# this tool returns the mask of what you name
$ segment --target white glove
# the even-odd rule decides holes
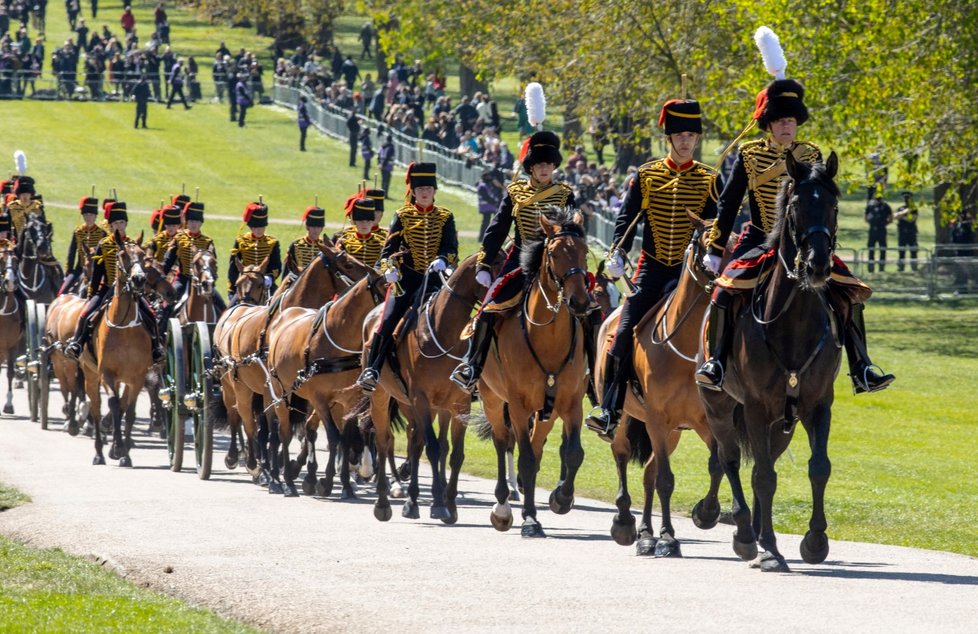
[[[272,285],[273,280],[271,276],[264,276],[264,284],[266,288],[270,288]]]
[[[485,270],[481,270],[476,273],[475,278],[477,282],[484,287],[489,288],[492,283],[492,276],[490,272]]]
[[[625,272],[624,266],[624,262],[620,254],[616,251],[615,253],[609,254],[606,264],[606,270],[612,278],[618,278],[623,276]]]
[[[390,268],[384,272],[385,280],[390,284],[397,283],[401,278],[399,271],[395,268]]]
[[[428,268],[429,272],[436,272],[444,271],[447,267],[447,261],[442,257],[438,257],[430,263]]]
[[[704,267],[714,274],[718,274],[722,263],[722,258],[719,256],[711,254],[705,254],[702,259],[702,263]]]

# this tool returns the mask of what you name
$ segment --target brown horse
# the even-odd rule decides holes
[[[371,269],[347,254],[329,245],[321,245],[320,256],[308,265],[288,290],[276,294],[273,311],[269,306],[240,304],[231,308],[219,319],[214,336],[214,344],[218,354],[217,364],[223,368],[222,383],[223,400],[232,434],[225,465],[231,470],[238,462],[237,431],[243,422],[248,439],[246,467],[256,480],[269,485],[271,492],[284,492],[277,478],[269,478],[258,463],[255,451],[262,453],[266,468],[270,468],[268,456],[279,449],[277,426],[269,427],[264,413],[270,402],[267,385],[271,377],[265,362],[267,350],[267,333],[285,309],[292,307],[318,307],[349,286],[350,280],[363,278]],[[248,276],[239,277],[238,298],[255,293],[255,285],[262,283],[262,276],[255,276],[267,266],[266,262],[257,267],[244,267],[239,264],[239,270],[248,271]],[[263,304],[264,298],[255,304]]]
[[[290,464],[289,445],[292,435],[290,410],[302,413],[296,422],[304,422],[307,403],[323,422],[327,435],[330,458],[327,464],[325,476],[316,491],[324,496],[331,494],[338,445],[345,449],[352,461],[357,461],[363,449],[362,436],[355,424],[344,421],[344,414],[354,406],[361,396],[354,383],[361,369],[362,338],[361,326],[367,314],[383,299],[386,285],[383,275],[370,268],[367,275],[337,299],[327,303],[317,310],[297,307],[285,309],[269,327],[268,363],[272,377],[271,386],[282,445],[281,463],[290,466],[285,471],[285,496],[299,495],[293,481],[299,470],[298,464]],[[315,448],[312,444],[304,488],[308,493],[316,476]],[[354,497],[347,468],[342,468],[340,473],[344,499]],[[314,417],[305,432],[309,442],[314,443],[318,421]],[[273,467],[273,479],[278,475]]]
[[[91,347],[84,350],[80,360],[85,373],[86,390],[94,419],[99,421],[101,401],[100,385],[104,385],[110,395],[108,400],[113,428],[113,440],[109,455],[109,459],[119,459],[119,466],[132,467],[129,452],[131,425],[127,420],[124,439],[121,420],[144,385],[147,373],[152,366],[152,340],[141,315],[138,304],[145,290],[146,274],[142,264],[145,254],[139,244],[141,237],[136,243],[126,242],[117,251],[117,270],[113,292],[101,321],[93,333]],[[95,433],[95,465],[104,465],[102,434]],[[121,237],[117,235],[116,240],[121,242]]]
[[[64,294],[55,298],[47,309],[45,326],[44,345],[51,347],[49,355],[53,375],[58,381],[60,390],[65,404],[63,410],[66,431],[73,436],[78,434],[78,409],[85,398],[84,379],[78,362],[64,355],[61,351],[63,345],[72,338],[85,306],[86,300],[74,294]]]
[[[476,258],[474,254],[466,259],[422,307],[413,320],[401,326],[397,346],[397,369],[385,364],[377,389],[369,396],[371,417],[376,435],[377,453],[377,499],[373,515],[379,520],[386,521],[391,518],[385,456],[389,456],[393,449],[391,422],[392,407],[397,406],[410,422],[408,448],[410,471],[409,497],[402,509],[402,516],[413,519],[419,518],[418,502],[419,488],[418,482],[419,462],[423,447],[432,468],[432,496],[431,517],[453,525],[457,520],[456,500],[459,475],[464,457],[465,419],[471,411],[471,395],[445,379],[462,358],[468,343],[458,340],[470,318],[473,306],[482,298],[485,290],[475,281]],[[363,338],[367,341],[383,311],[374,310],[363,324]],[[448,446],[447,434],[451,435],[451,477],[446,483],[445,456]],[[433,427],[436,415],[440,421],[441,433],[436,438]]]
[[[14,366],[17,355],[24,339],[26,311],[26,307],[18,290],[18,259],[13,249],[9,248],[0,252],[0,261],[3,267],[3,274],[0,283],[0,350],[0,356],[6,360],[7,368],[8,389],[6,401],[2,412],[9,415],[14,413],[12,388],[15,371]]]
[[[618,512],[613,521],[611,535],[620,545],[631,545],[638,536],[637,553],[643,555],[654,554],[658,557],[681,556],[680,545],[671,522],[670,502],[675,482],[668,459],[679,442],[682,430],[693,429],[710,449],[709,468],[711,482],[709,493],[694,508],[694,523],[707,530],[716,524],[720,510],[717,495],[722,476],[716,453],[716,448],[693,377],[702,321],[710,300],[713,276],[701,266],[702,257],[707,244],[708,224],[690,213],[694,228],[693,238],[685,254],[683,270],[675,290],[656,306],[635,328],[634,370],[637,386],[627,391],[623,409],[624,429],[618,429],[611,446],[617,468],[619,487],[616,503]],[[631,501],[627,484],[627,465],[630,457],[643,464],[645,498],[641,525],[636,536],[635,520],[630,511]],[[600,359],[611,344],[618,326],[619,310],[602,324],[598,339]],[[662,510],[662,526],[657,540],[651,522],[652,504],[655,491],[659,493]],[[603,368],[599,366],[595,384],[603,387]]]
[[[214,296],[217,273],[217,256],[213,249],[209,248],[195,249],[191,256],[190,279],[190,287],[186,300],[177,316],[182,324],[197,322],[216,323],[219,317],[215,304]]]
[[[559,514],[570,512],[574,501],[574,480],[584,457],[580,434],[583,415],[582,402],[586,388],[587,363],[581,321],[590,305],[586,272],[588,249],[580,214],[569,210],[553,210],[540,215],[543,240],[524,244],[520,262],[528,280],[518,314],[499,321],[496,330],[496,344],[488,357],[479,387],[497,454],[496,503],[490,517],[493,526],[500,531],[509,530],[513,520],[506,477],[505,458],[511,432],[519,449],[518,472],[524,487],[523,522],[521,533],[524,537],[544,537],[544,532],[536,517],[535,488],[543,447],[557,417],[562,418],[561,479],[550,497],[550,509]]]

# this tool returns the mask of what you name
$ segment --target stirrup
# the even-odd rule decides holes
[[[891,374],[884,374],[880,366],[873,364],[866,364],[863,369],[861,378],[854,374],[850,374],[852,381],[854,395],[865,393],[872,393],[884,390],[895,380],[895,376]],[[876,383],[871,384],[869,380],[870,373],[877,375],[878,379]],[[878,373],[873,370],[879,370]]]
[[[73,340],[66,344],[62,350],[62,353],[68,358],[75,361],[79,360],[82,349],[82,345],[78,342]]]
[[[379,378],[379,374],[375,369],[367,367],[358,378],[355,384],[367,393],[371,393],[375,391]]]
[[[614,420],[615,418],[611,412],[601,407],[596,407],[585,420],[585,426],[589,429],[597,433],[599,437],[609,443],[613,441],[615,432],[619,423]]]
[[[698,386],[715,391],[722,391],[722,387],[725,377],[725,372],[723,366],[714,358],[712,358],[704,363],[695,373],[695,380]],[[714,368],[719,368],[719,377],[716,376],[716,372]]]
[[[467,392],[472,392],[476,385],[477,380],[474,367],[468,363],[462,362],[454,369],[449,378],[456,385],[461,389]]]

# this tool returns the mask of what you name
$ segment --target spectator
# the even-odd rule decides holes
[[[65,0],[66,9],[69,27],[71,30],[76,31],[77,27],[78,15],[80,11],[79,0]],[[80,49],[84,44],[80,44]],[[3,32],[7,32],[5,28]]]
[[[220,55],[222,58],[231,56],[231,52],[226,46],[225,41],[221,41],[219,46],[215,53],[216,55]]]
[[[359,134],[360,152],[362,158],[364,162],[363,180],[370,181],[370,169],[371,163],[374,153],[372,147],[372,142],[370,136],[370,128],[367,126],[363,126]]]
[[[91,16],[93,20],[97,18],[97,16],[98,0],[91,0]]]
[[[129,6],[126,6],[120,18],[120,22],[123,29],[127,35],[132,33],[135,27],[136,20]]]
[[[189,85],[190,101],[195,102],[200,101],[202,98],[201,87],[199,79],[199,67],[193,56],[188,58],[187,65],[187,80]]]
[[[912,271],[917,271],[917,253],[918,249],[917,232],[917,226],[918,210],[912,198],[912,193],[905,190],[902,194],[904,203],[893,216],[898,222],[898,244],[899,250],[898,271],[903,272],[905,268],[905,260],[906,250],[910,251],[910,265]]]
[[[517,117],[517,132],[518,130],[520,141],[525,136],[532,134],[533,129],[529,122],[526,104],[521,91],[521,95],[517,99],[514,105],[513,111]]]
[[[170,88],[170,94],[168,99],[166,108],[170,109],[173,102],[178,94],[180,99],[186,110],[188,110],[192,107],[188,104],[183,90],[184,80],[184,64],[182,59],[177,59],[170,70],[168,80]]]
[[[356,167],[356,160],[357,146],[360,130],[360,124],[355,111],[350,110],[346,124],[348,132],[348,139],[350,147],[349,160],[349,166]]]
[[[882,187],[877,187],[875,197],[867,205],[864,218],[868,226],[868,269],[870,273],[874,272],[875,249],[877,245],[880,249],[879,268],[881,272],[885,271],[885,266],[887,242],[887,226],[893,221],[893,213],[891,208],[883,199]]]
[[[224,57],[220,53],[216,53],[214,61],[212,65],[212,77],[215,89],[215,100],[219,103],[223,103],[223,100],[226,86],[228,69]]]
[[[362,50],[360,59],[372,59],[371,48],[375,34],[372,23],[367,21],[361,29],[359,34],[358,39],[362,44]]]
[[[382,188],[385,193],[385,198],[390,198],[389,192],[391,180],[396,154],[392,135],[388,134],[383,145],[381,147],[378,156],[378,164],[381,171],[382,183]]]
[[[352,90],[356,81],[360,76],[359,70],[351,56],[347,56],[341,67],[341,72],[345,80],[347,87]]]
[[[159,35],[159,39],[162,44],[170,44],[170,28],[168,22],[168,17],[163,2],[159,2],[156,6],[154,14],[154,20],[156,31]]]
[[[498,210],[503,197],[504,188],[503,183],[504,178],[502,173],[495,169],[485,171],[476,189],[478,205],[478,210],[482,217],[479,233],[479,238],[481,242],[493,216]]]
[[[245,127],[245,121],[247,109],[253,105],[253,98],[252,85],[248,73],[242,72],[237,75],[237,81],[234,92],[237,105],[238,117],[238,127]]]
[[[142,124],[142,128],[147,129],[147,121],[148,103],[150,95],[150,87],[146,75],[141,75],[133,88],[132,94],[136,104],[136,113],[135,117],[134,128],[138,128],[141,120]]]
[[[973,217],[965,211],[960,211],[953,225],[951,233],[951,243],[961,245],[969,245],[956,250],[955,254],[960,258],[969,258],[975,255],[975,251],[970,248],[974,241]],[[966,260],[962,260],[954,269],[954,283],[957,288],[956,292],[967,292],[972,271]]]
[[[237,109],[237,97],[236,92],[238,68],[237,63],[233,58],[226,56],[225,59],[227,66],[227,90],[229,103],[230,117],[230,121],[233,123],[237,121],[238,110]]]
[[[307,103],[308,100],[306,96],[300,96],[297,111],[297,122],[300,132],[300,151],[305,152],[306,148],[305,144],[306,142],[307,130],[311,123]]]

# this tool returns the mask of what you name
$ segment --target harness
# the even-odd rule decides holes
[[[671,307],[676,295],[674,290],[667,297],[660,316],[652,329],[651,340],[654,345],[667,345],[674,354],[687,362],[695,363],[695,353],[692,357],[680,352],[671,341],[677,334],[690,317],[698,304],[700,297],[693,301],[668,333],[667,330],[669,325],[667,321]],[[700,282],[691,262],[699,267],[700,254],[699,241],[699,232],[696,232],[687,248],[684,260],[684,268],[693,279],[705,292],[705,297],[709,297],[715,282],[715,276],[706,270],[709,279],[704,283]],[[656,333],[661,332],[666,336],[657,339]]]

